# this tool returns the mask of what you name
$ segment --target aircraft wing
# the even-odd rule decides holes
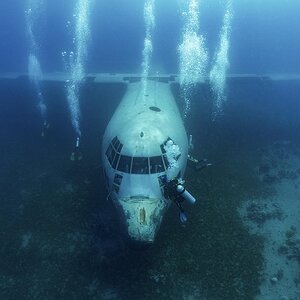
[[[141,74],[127,73],[87,73],[82,79],[87,82],[100,83],[122,83],[127,84],[133,82],[140,81],[142,77]],[[294,74],[274,73],[271,74],[229,74],[226,76],[229,81],[265,80],[275,81],[279,81],[300,80],[300,74]],[[67,82],[71,77],[71,73],[61,72],[53,72],[49,73],[44,73],[41,81],[56,82]],[[179,74],[160,74],[158,75],[153,75],[149,76],[149,80],[157,80],[161,82],[172,83],[179,83]],[[13,72],[9,73],[0,73],[0,80],[4,80],[29,79],[29,74],[25,72]],[[210,80],[208,76],[203,78],[198,83],[206,83]]]

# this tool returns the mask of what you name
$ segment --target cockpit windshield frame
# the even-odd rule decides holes
[[[165,172],[169,165],[164,147],[171,138],[168,138],[164,143],[160,145],[161,155],[154,156],[150,157],[139,157],[124,155],[120,153],[124,145],[120,141],[116,135],[109,145],[107,149],[105,154],[112,168],[123,173],[145,175],[161,173]]]

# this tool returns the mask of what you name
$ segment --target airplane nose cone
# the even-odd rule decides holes
[[[133,241],[137,242],[141,242],[142,244],[153,243],[155,239],[156,234],[159,228],[164,214],[168,204],[164,199],[151,199],[144,197],[131,197],[129,198],[123,198],[119,200],[120,209],[121,209],[122,218],[125,222],[124,226],[126,227],[129,238]]]

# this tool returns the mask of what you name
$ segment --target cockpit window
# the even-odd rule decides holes
[[[166,169],[168,168],[170,164],[169,163],[168,159],[167,159],[166,155],[163,155],[163,158]]]
[[[123,146],[117,138],[117,142],[116,140],[114,147],[117,152],[121,152],[121,150]]]
[[[150,157],[150,172],[151,174],[156,173],[164,172],[165,170],[163,162],[162,156],[156,156],[154,157]]]
[[[131,172],[133,174],[149,174],[149,170],[148,157],[133,157],[133,160]]]
[[[171,137],[168,137],[163,144],[160,145],[161,150],[164,155],[166,152],[165,147],[168,141],[173,139],[169,138]]]
[[[127,173],[130,173],[131,168],[131,164],[132,158],[133,157],[122,155],[120,157],[119,163],[117,167],[117,170],[120,171]]]
[[[112,164],[115,154],[115,150],[113,149],[112,145],[109,145],[109,146],[106,152],[106,155],[110,163]]]
[[[164,143],[160,145],[161,150],[164,155],[166,152],[165,147],[164,149],[165,143]]]
[[[121,150],[123,146],[117,137],[115,137],[112,141],[112,143],[111,143],[116,151],[117,152],[121,152]]]
[[[120,187],[122,180],[123,176],[117,173],[116,172],[114,179],[112,189],[114,191],[118,194],[120,189]]]
[[[111,164],[114,169],[115,169],[118,163],[120,158],[120,154],[119,153],[115,153],[117,154],[114,156],[114,159],[112,163]]]
[[[163,144],[160,145],[161,151],[162,151],[164,164],[166,169],[168,168],[170,164],[167,158],[166,153],[165,147],[168,141],[170,141],[170,140],[174,142],[170,137],[168,137]]]
[[[107,150],[106,155],[110,164],[112,168],[121,172],[129,173],[134,174],[152,174],[165,172],[169,165],[166,155],[165,144],[172,139],[168,137],[164,143],[160,145],[161,151],[161,155],[150,157],[133,157],[121,154],[121,152],[123,145],[116,136],[114,137]]]
[[[114,137],[111,143],[115,148],[116,142],[117,144],[118,138],[117,137]]]
[[[119,174],[115,174],[114,180],[113,183],[117,185],[121,185],[122,180],[123,176]]]
[[[115,168],[117,165],[120,155],[121,154],[119,154],[123,146],[116,136],[112,141],[108,147],[107,152],[106,150],[106,155],[109,161],[113,168]]]

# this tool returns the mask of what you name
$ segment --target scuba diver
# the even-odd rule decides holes
[[[180,221],[183,223],[187,221],[187,218],[185,213],[182,207],[182,204],[185,200],[189,202],[190,204],[194,204],[197,200],[186,190],[184,186],[183,187],[184,181],[180,178],[176,178],[172,180],[167,182],[164,186],[164,197],[174,202],[179,209],[180,213],[179,214]]]
[[[164,197],[174,202],[179,209],[179,217],[181,222],[184,223],[187,221],[187,217],[183,209],[182,204],[185,200],[191,204],[195,204],[196,200],[184,187],[184,179],[177,177],[169,181],[165,177],[164,184]],[[203,159],[199,160],[195,158],[188,154],[188,165],[196,171],[200,171],[207,167],[213,165],[207,159]],[[191,152],[194,148],[192,134],[189,137],[189,148]]]
[[[207,159],[203,159],[199,160],[193,157],[192,155],[188,154],[188,166],[193,167],[194,170],[196,171],[200,171],[205,168],[212,165],[213,164],[209,163]],[[192,135],[189,135],[189,142],[188,140],[189,146],[189,151],[191,152],[194,150],[193,137]]]
[[[190,155],[188,155],[188,166],[192,166],[195,171],[200,171],[209,166],[212,166],[212,163],[208,162],[208,160],[207,159],[203,159],[199,160]]]
[[[71,154],[70,159],[72,161],[78,161],[82,160],[83,156],[82,157],[82,153],[80,149],[80,139],[78,136],[76,139],[75,147]]]

